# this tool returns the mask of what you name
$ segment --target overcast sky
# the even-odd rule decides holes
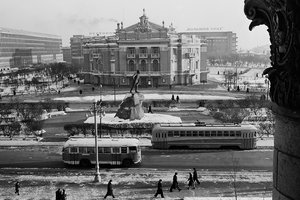
[[[269,44],[269,37],[265,26],[256,27],[251,33],[248,28],[250,22],[243,13],[244,0],[0,0],[0,27],[19,29],[30,31],[60,35],[63,41],[63,46],[69,46],[71,36],[77,34],[89,35],[90,33],[101,32],[114,32],[118,22],[123,22],[124,27],[137,23],[145,8],[146,14],[151,22],[161,25],[163,20],[168,27],[172,22],[177,31],[185,31],[189,28],[221,28],[225,31],[232,31],[237,33],[238,41],[238,48],[247,49],[262,45]]]

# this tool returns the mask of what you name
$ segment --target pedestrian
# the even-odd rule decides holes
[[[193,179],[194,183],[197,182],[197,184],[200,184],[200,181],[198,179],[197,171],[194,167],[193,169],[194,170],[193,173]]]
[[[177,94],[176,100],[179,104],[179,96]]]
[[[148,113],[153,113],[152,110],[152,108],[150,104],[148,108]]]
[[[107,192],[104,198],[105,200],[107,196],[113,196],[111,197],[115,198],[114,193],[113,195],[112,183],[111,184],[112,180],[109,180],[107,187]]]
[[[15,184],[15,194],[19,195],[20,183],[17,181]]]
[[[156,197],[157,197],[158,194],[160,194],[162,199],[163,198],[164,198],[162,187],[162,182],[161,184],[162,180],[161,178],[158,182],[157,187],[157,191],[155,195],[153,196]]]
[[[173,182],[170,189],[170,191],[171,193],[173,189],[178,189],[178,191],[182,191],[181,190],[178,185],[177,174],[177,173],[176,171],[173,177]]]
[[[175,98],[173,93],[171,99],[173,101],[175,101]]]
[[[60,192],[61,194],[60,189],[59,189],[55,192],[56,196],[55,200],[60,200]]]
[[[61,200],[66,200],[66,196],[67,196],[64,188],[61,195]]]
[[[189,173],[188,184],[188,188],[189,190],[191,186],[193,190],[194,188],[195,190],[194,182],[192,174],[193,173]]]

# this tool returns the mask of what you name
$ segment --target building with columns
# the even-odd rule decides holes
[[[123,23],[118,23],[115,35],[106,37],[102,36],[88,37],[83,40],[83,48],[84,66],[82,74],[86,83],[109,85],[127,86],[132,84],[132,76],[138,69],[140,72],[140,87],[154,87],[176,85],[188,85],[199,84],[202,82],[206,82],[207,78],[206,62],[201,62],[201,53],[205,53],[205,46],[198,37],[193,35],[177,34],[171,23],[169,27],[165,26],[164,22],[160,25],[150,22],[143,9],[143,15],[139,18],[139,22],[126,28],[123,27]]]

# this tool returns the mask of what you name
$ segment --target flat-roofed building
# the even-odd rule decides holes
[[[192,35],[177,34],[172,24],[168,27],[165,27],[164,22],[160,25],[150,22],[144,11],[142,16],[139,18],[139,22],[126,28],[123,27],[123,23],[118,23],[115,35],[105,37],[105,36],[86,37],[83,41],[84,67],[84,75],[86,83],[90,83],[108,85],[118,85],[123,86],[131,85],[133,80],[132,76],[138,69],[140,72],[140,86],[145,87],[152,87],[176,85],[188,85],[197,84],[206,79],[207,69],[201,67],[201,48],[202,44],[200,39]]]
[[[63,61],[63,56],[61,51],[62,41],[60,36],[48,34],[31,32],[29,31],[19,30],[7,28],[0,28],[0,72],[4,69],[11,68],[20,68],[34,64],[41,63],[48,63],[59,62]]]
[[[237,52],[237,38],[236,33],[234,33],[230,31],[206,31],[208,32],[200,31],[191,31],[187,32],[182,32],[179,34],[191,35],[195,35],[201,39],[206,41],[207,47],[207,56],[210,57],[220,57],[227,56],[231,54],[236,54]]]
[[[69,47],[63,47],[62,50],[63,57],[63,61],[64,61],[69,64],[71,64],[71,59],[72,61],[71,56],[71,48]]]

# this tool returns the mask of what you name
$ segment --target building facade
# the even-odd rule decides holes
[[[85,36],[83,35],[72,35],[74,36],[70,38],[71,57],[71,61],[72,65],[78,67],[82,68],[84,64],[83,53],[83,42],[85,38]]]
[[[84,65],[85,82],[90,83],[108,85],[132,85],[132,76],[138,69],[140,72],[140,86],[145,87],[150,87],[199,84],[201,81],[206,80],[206,65],[201,66],[201,53],[203,50],[201,40],[195,36],[181,34],[177,34],[173,26],[165,27],[164,22],[160,25],[150,22],[144,11],[143,15],[139,18],[139,22],[131,26],[124,28],[123,23],[118,24],[115,35],[108,37],[102,37],[98,36],[85,39],[83,43]]]
[[[71,64],[72,59],[71,54],[71,48],[69,47],[63,47],[62,50],[63,57],[63,61],[69,64]]]
[[[207,45],[207,56],[210,57],[220,57],[227,56],[231,54],[236,54],[237,52],[237,38],[236,33],[234,33],[230,31],[226,31],[208,32],[195,31],[193,32],[182,32],[179,34],[191,35],[195,35],[201,39],[204,40]]]
[[[46,63],[59,62],[63,61],[62,51],[61,53],[62,40],[59,36],[47,34],[30,32],[28,31],[18,30],[6,28],[0,28],[0,70],[4,71],[10,68],[20,68],[34,64],[39,63]]]

